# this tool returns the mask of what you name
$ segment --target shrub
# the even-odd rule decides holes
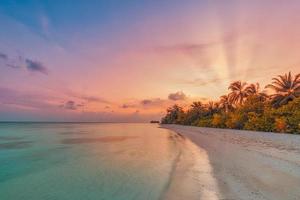
[[[263,114],[258,114],[254,112],[249,112],[247,116],[248,116],[248,119],[244,126],[244,129],[248,130],[259,131],[267,131],[269,132],[274,131],[274,124],[275,120],[271,111],[267,109],[266,110]]]
[[[198,125],[196,126],[203,127],[211,127],[212,126],[211,121],[211,119],[207,118],[203,118],[198,121]]]
[[[288,104],[281,107],[275,110],[274,108],[272,115],[276,117],[278,122],[275,123],[275,127],[276,131],[278,131],[283,132],[279,130],[277,130],[277,125],[282,127],[285,122],[286,127],[284,131],[286,132],[293,133],[299,133],[300,131],[300,126],[299,128],[300,120],[300,98],[298,98],[294,100],[289,102]]]
[[[226,127],[236,129],[242,129],[244,125],[244,124],[247,120],[246,116],[245,115],[238,112],[233,112],[235,113],[231,113],[228,118],[225,124],[226,124]]]
[[[282,117],[278,118],[276,118],[275,121],[275,130],[279,132],[286,132],[288,127],[286,118]]]
[[[195,121],[190,124],[193,126],[198,126],[199,120],[195,120]]]
[[[162,123],[173,123],[205,127],[244,129],[258,131],[272,131],[294,133],[300,133],[300,97],[290,101],[286,104],[279,107],[273,107],[270,101],[268,101],[266,96],[257,94],[248,96],[244,102],[237,105],[230,110],[226,109],[226,106],[215,103],[214,105],[210,104],[203,104],[200,102],[195,102],[190,106],[192,107],[185,112],[180,106],[176,105],[167,109],[167,115],[162,119]]]
[[[257,131],[263,130],[264,125],[264,121],[262,116],[254,112],[249,112],[248,115],[248,120],[245,124],[244,127],[246,130],[250,130]]]
[[[244,103],[244,104],[239,107],[239,112],[244,113],[254,112],[255,113],[262,114],[264,112],[264,108],[266,104],[266,103],[260,96],[256,95],[252,95],[248,97]]]
[[[213,115],[212,121],[211,123],[213,127],[220,128],[224,128],[226,127],[225,122],[226,119],[224,115],[218,114],[217,113]]]
[[[288,116],[287,119],[289,125],[289,129],[288,132],[295,133],[300,133],[300,108],[294,112],[293,115]]]

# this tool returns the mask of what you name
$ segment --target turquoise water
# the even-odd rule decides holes
[[[0,123],[0,200],[39,200],[43,199],[82,200],[107,199],[111,200],[136,199],[140,200],[147,199],[165,199],[168,192],[176,180],[176,171],[179,159],[183,160],[182,155],[187,154],[186,158],[190,157],[192,161],[197,153],[193,150],[183,153],[183,146],[185,139],[170,131],[153,124],[125,124],[81,123]],[[182,194],[191,192],[184,189]],[[197,197],[197,189],[192,191]],[[198,183],[187,183],[193,185]]]

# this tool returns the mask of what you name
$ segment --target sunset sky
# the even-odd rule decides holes
[[[70,0],[26,1],[0,0],[0,121],[20,120],[35,121],[81,121],[140,122],[161,118],[167,107],[176,103],[185,106],[196,100],[217,100],[220,95],[227,93],[227,88],[230,82],[237,80],[260,83],[262,87],[271,81],[272,77],[290,71],[299,74],[300,64],[300,0],[283,1],[279,0],[253,0],[249,1],[213,0],[96,0],[76,1]]]

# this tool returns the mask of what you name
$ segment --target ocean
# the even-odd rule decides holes
[[[102,123],[0,123],[0,200],[94,200],[98,199],[109,200],[127,200],[184,199],[198,199],[203,196],[212,199],[218,199],[212,192],[215,188],[215,182],[209,175],[211,171],[208,158],[205,152],[199,148],[190,141],[182,136],[164,128],[160,128],[158,124]],[[204,181],[212,186],[212,191],[202,190]]]

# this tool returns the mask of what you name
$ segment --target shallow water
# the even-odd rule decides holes
[[[188,140],[175,133],[152,124],[120,124],[98,123],[0,123],[0,200],[11,200],[28,199],[32,200],[49,199],[75,200],[90,199],[127,200],[136,199],[140,200],[147,199],[200,199],[217,199],[215,180],[210,175],[211,171],[207,156],[204,151],[197,147]],[[209,190],[202,185],[209,185]]]

